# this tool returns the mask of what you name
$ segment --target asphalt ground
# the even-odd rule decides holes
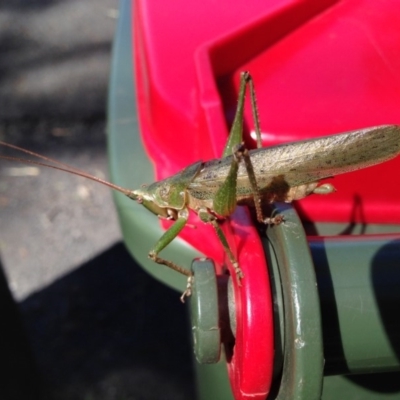
[[[0,257],[2,268],[0,302],[2,319],[1,347],[3,371],[0,375],[0,399],[194,399],[194,386],[191,354],[185,310],[176,313],[177,293],[156,282],[144,273],[127,252],[123,244],[114,207],[109,189],[69,174],[0,160]],[[110,68],[111,47],[118,14],[118,2],[110,0],[16,0],[0,2],[0,140],[15,144],[67,163],[103,178],[107,178],[107,163],[105,134],[107,91]],[[0,148],[1,154],[12,154]]]

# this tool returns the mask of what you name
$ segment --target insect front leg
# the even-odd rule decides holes
[[[150,251],[148,255],[150,259],[156,263],[164,265],[188,277],[187,286],[181,297],[181,301],[184,302],[185,297],[190,296],[192,291],[192,286],[193,276],[192,272],[168,260],[162,258],[158,256],[158,255],[170,242],[177,237],[186,224],[188,219],[188,210],[184,209],[179,211],[177,220],[173,224],[161,237],[155,245]]]
[[[208,223],[213,226],[216,232],[217,236],[221,243],[233,267],[234,267],[235,273],[238,279],[238,283],[240,286],[240,282],[244,275],[239,266],[239,264],[231,249],[227,240],[215,216],[206,209],[203,208],[198,211],[198,216],[203,222]]]

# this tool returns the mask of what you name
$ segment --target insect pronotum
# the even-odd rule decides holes
[[[122,193],[141,204],[160,218],[172,220],[173,224],[165,232],[149,252],[149,258],[158,264],[162,264],[188,277],[187,286],[181,297],[182,301],[191,294],[191,286],[194,278],[191,272],[173,262],[160,257],[159,253],[175,238],[186,225],[190,210],[196,213],[202,222],[212,225],[221,244],[234,268],[239,285],[241,279],[245,278],[220,226],[220,222],[230,217],[237,205],[249,205],[255,208],[258,221],[262,223],[282,223],[280,216],[270,218],[263,213],[263,205],[278,201],[290,202],[301,199],[311,194],[329,194],[335,190],[331,183],[319,185],[319,180],[381,163],[397,156],[400,152],[400,127],[395,125],[377,126],[340,134],[265,148],[261,148],[261,137],[253,80],[248,72],[242,72],[237,109],[231,130],[221,158],[205,162],[201,161],[195,162],[169,178],[147,185],[135,190],[129,190],[88,174],[78,169],[2,141],[0,145],[5,146],[52,163],[54,165],[14,157],[0,156],[0,158],[54,168],[81,176],[96,181]],[[246,87],[249,87],[254,122],[257,139],[257,149],[251,150],[246,149],[243,143],[243,112]]]

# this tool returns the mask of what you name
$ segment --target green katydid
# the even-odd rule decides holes
[[[378,126],[326,137],[285,144],[267,148],[261,148],[261,138],[254,86],[249,72],[242,72],[237,108],[233,124],[221,158],[205,162],[199,161],[168,178],[142,187],[136,190],[129,190],[88,174],[82,171],[27,150],[2,142],[0,144],[52,162],[55,166],[29,160],[23,160],[12,157],[0,156],[2,158],[45,166],[65,171],[97,181],[123,193],[130,198],[137,201],[160,218],[174,221],[149,252],[149,256],[155,263],[162,264],[188,277],[188,284],[181,297],[182,301],[191,294],[191,287],[194,277],[190,271],[168,260],[159,257],[159,253],[178,235],[187,223],[190,210],[194,211],[202,222],[212,225],[235,271],[239,283],[244,278],[239,265],[220,226],[221,222],[231,216],[237,205],[249,205],[255,208],[258,221],[266,224],[283,222],[279,216],[271,218],[264,215],[263,206],[276,201],[289,202],[303,198],[311,194],[328,194],[335,190],[331,184],[318,185],[319,180],[381,163],[394,157],[400,153],[400,127],[395,125]],[[243,114],[246,88],[249,87],[251,103],[257,141],[257,149],[247,150],[243,143]]]

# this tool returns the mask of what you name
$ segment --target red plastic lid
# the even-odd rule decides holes
[[[138,0],[135,4],[134,29],[137,87],[141,131],[149,156],[154,162],[157,178],[162,179],[177,172],[194,161],[216,158],[221,155],[235,110],[240,71],[249,69],[255,81],[264,146],[348,131],[369,126],[400,123],[400,15],[397,1],[377,2],[373,0],[343,1],[323,0],[317,1],[269,1],[241,0],[230,2],[207,0],[198,3],[179,0],[171,2]],[[242,288],[235,291],[240,299],[238,310],[238,331],[234,357],[230,366],[232,384],[236,399],[264,399],[270,387],[273,357],[272,308],[267,271],[258,236],[245,210],[239,209],[233,217],[231,227],[223,227],[229,234],[229,240],[236,248],[241,266],[246,276]],[[296,204],[303,218],[314,221],[381,223],[400,223],[400,187],[396,173],[400,166],[400,157],[381,165],[336,177],[332,181],[338,192],[328,196],[311,196]],[[210,257],[221,267],[225,259],[223,250],[210,227],[200,223],[197,230],[185,229],[181,237]],[[246,111],[247,144],[254,147],[250,132],[253,126],[249,107]],[[192,222],[197,224],[197,218],[192,215]]]

